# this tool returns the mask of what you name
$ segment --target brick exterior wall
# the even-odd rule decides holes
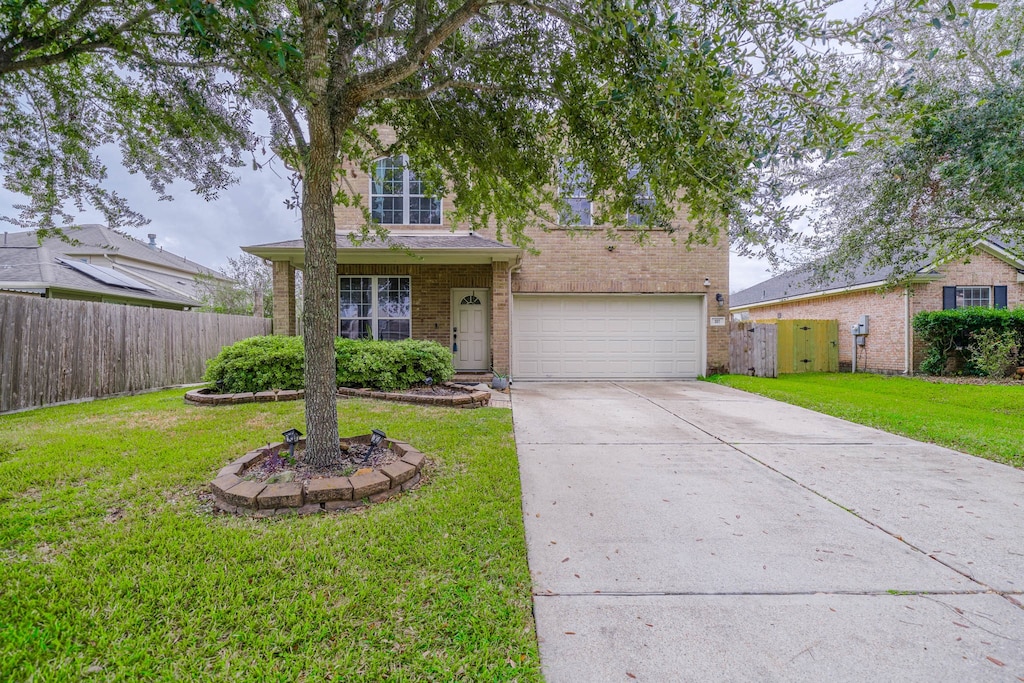
[[[275,261],[272,268],[273,292],[273,330],[274,334],[293,336],[297,334],[295,287],[295,268],[288,262],[281,262]]]
[[[449,345],[447,318],[442,325],[437,310],[431,307],[417,308],[417,294],[442,303],[444,315],[450,314],[449,287],[484,286],[492,288],[492,356],[495,369],[502,372],[508,371],[511,301],[500,299],[502,291],[516,293],[681,293],[708,296],[708,316],[728,316],[728,242],[725,234],[716,245],[695,245],[691,250],[685,247],[687,225],[681,220],[673,224],[675,240],[665,231],[655,232],[643,247],[633,242],[636,230],[618,230],[617,240],[608,241],[605,228],[599,227],[575,233],[558,228],[547,231],[536,229],[528,233],[538,254],[525,253],[522,264],[509,275],[506,264],[495,262],[486,284],[449,284],[430,269],[412,279],[414,308],[413,337],[433,339],[434,323],[443,335],[435,340]],[[705,319],[708,372],[716,372],[728,368],[728,326],[711,327]],[[339,232],[361,229],[364,223],[362,208],[337,206],[334,211]],[[427,231],[451,230],[452,203],[448,197],[442,200],[442,225],[417,226],[413,225],[387,226],[405,233]],[[370,179],[362,170],[347,165],[346,171],[356,191],[363,193],[364,206],[369,205]],[[357,266],[339,266],[339,274],[406,274],[399,269],[381,265],[380,272],[363,272]],[[380,130],[382,140],[387,144],[394,140],[393,132]],[[458,279],[466,266],[432,267],[450,269]],[[724,304],[717,305],[715,293],[723,294]],[[443,290],[433,294],[425,294],[435,286]],[[483,236],[493,239],[494,233],[486,230]],[[710,287],[704,287],[705,277],[710,279]],[[428,316],[424,322],[419,320],[420,313]]]
[[[751,307],[747,309],[752,320],[789,319],[836,319],[839,327],[839,357],[841,369],[849,370],[851,365],[852,336],[850,330],[863,313],[870,315],[869,332],[865,346],[858,349],[858,368],[881,373],[905,373],[906,300],[903,288],[886,292],[871,290],[824,296],[803,300]],[[943,310],[943,286],[1007,286],[1008,308],[1016,308],[1024,304],[1024,283],[1017,283],[1017,272],[1015,267],[986,252],[979,252],[968,260],[945,265],[937,269],[939,278],[911,285],[910,319],[919,312]],[[924,357],[924,344],[914,335],[911,325],[912,371],[917,372]]]

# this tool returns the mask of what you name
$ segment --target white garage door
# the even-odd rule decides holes
[[[513,314],[513,378],[518,379],[661,379],[694,378],[703,373],[702,362],[702,298],[694,296],[659,295],[515,295]]]

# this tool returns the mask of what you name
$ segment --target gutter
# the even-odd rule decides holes
[[[782,303],[787,303],[834,295],[861,292],[879,288],[885,285],[886,280],[880,280],[853,286],[829,289],[791,296],[785,296],[767,300],[748,303],[731,305],[729,309],[730,312],[737,312],[749,309]],[[923,275],[914,278],[909,282],[916,283],[921,283],[933,281],[942,278],[941,274]]]
[[[910,300],[912,292],[911,286],[907,285],[904,292],[905,306],[905,314],[904,323],[905,327],[904,372],[908,376],[912,374],[912,338],[911,315],[911,309]]]

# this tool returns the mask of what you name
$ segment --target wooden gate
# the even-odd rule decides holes
[[[838,372],[838,322],[834,320],[772,320],[754,322],[746,321],[735,323],[730,333],[730,373],[764,377],[775,377],[779,374],[806,372]]]
[[[745,321],[735,323],[730,332],[730,373],[764,377],[777,377],[777,327],[773,324],[757,323]]]
[[[834,320],[777,320],[775,324],[778,329],[778,374],[806,372],[838,372],[838,322]]]

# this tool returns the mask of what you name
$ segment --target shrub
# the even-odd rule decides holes
[[[338,359],[337,382],[338,386],[357,387],[367,387],[385,391],[401,390],[422,382],[425,377],[432,377],[435,382],[448,381],[454,374],[451,352],[444,346],[430,341],[409,339],[397,342],[343,339],[339,338],[334,342]]]
[[[249,338],[223,348],[216,357],[208,361],[205,380],[211,383],[220,391],[227,393],[254,392],[272,389],[300,389],[304,387],[303,375],[304,359],[303,340],[299,337],[277,336],[266,336]]]
[[[445,347],[434,342],[412,339],[396,342],[339,339],[335,340],[338,386],[367,387],[385,391],[401,390],[422,382],[425,377],[432,377],[435,382],[448,381],[454,374],[451,352]],[[217,357],[208,361],[205,380],[224,393],[254,392],[272,389],[300,389],[304,387],[303,374],[304,358],[303,341],[300,337],[269,336],[250,338],[223,348]]]
[[[991,377],[1005,377],[1015,365],[1018,354],[1017,336],[1011,331],[999,332],[993,329],[986,329],[972,334],[973,343],[969,348],[973,364],[980,370],[983,375]]]
[[[964,308],[920,313],[913,318],[913,328],[926,345],[926,357],[922,365],[922,371],[935,375],[951,372],[976,375],[985,373],[977,362],[983,359],[971,349],[977,345],[974,335],[990,329],[998,335],[1010,335],[1018,351],[1024,338],[1024,309],[1013,309]],[[1017,354],[1012,354],[1010,365],[1018,361]]]

